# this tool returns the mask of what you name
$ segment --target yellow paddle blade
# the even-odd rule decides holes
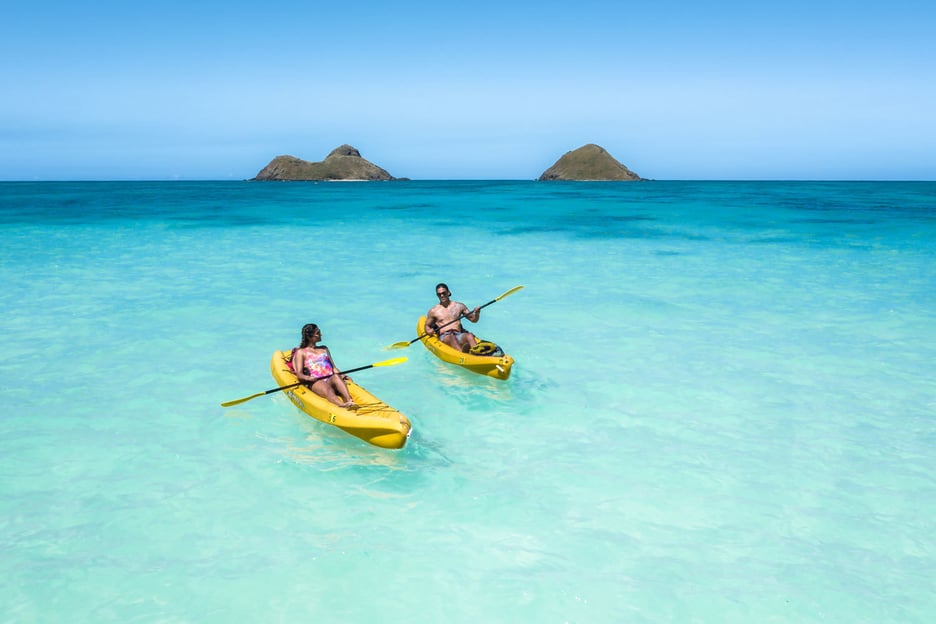
[[[412,343],[408,342],[397,342],[385,348],[385,350],[392,350],[404,348],[408,347]]]
[[[506,297],[524,288],[522,284],[511,289],[495,299],[495,301],[497,301]]]
[[[375,362],[372,366],[376,367],[397,365],[407,361],[408,357],[400,357],[396,358],[376,363]]]
[[[232,401],[221,403],[221,407],[228,407],[240,404],[264,395],[265,393],[261,392],[247,397]]]

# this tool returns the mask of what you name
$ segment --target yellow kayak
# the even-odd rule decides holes
[[[320,396],[304,385],[299,385],[284,391],[292,403],[306,414],[320,421],[337,427],[352,435],[378,447],[393,449],[398,449],[404,446],[412,430],[411,423],[405,415],[381,401],[362,387],[351,380],[347,380],[346,385],[356,406],[352,408],[343,408]],[[271,368],[272,376],[280,386],[298,383],[298,379],[287,364],[292,356],[292,351],[275,351],[271,360]]]
[[[496,355],[481,355],[461,352],[446,344],[434,336],[423,336],[420,340],[427,349],[443,361],[460,366],[472,372],[499,379],[506,380],[510,375],[514,361],[512,357],[501,352]],[[417,336],[421,336],[424,332],[425,316],[421,316],[417,325]]]

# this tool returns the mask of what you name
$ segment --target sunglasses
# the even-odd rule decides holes
[[[448,296],[452,293],[445,291],[441,291],[443,292],[437,292],[437,296],[441,297],[444,296]]]

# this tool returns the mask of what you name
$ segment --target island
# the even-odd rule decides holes
[[[539,181],[555,181],[559,180],[580,181],[639,181],[643,179],[614,158],[603,148],[594,144],[588,144],[568,152],[538,178]]]
[[[256,181],[383,181],[396,179],[385,170],[361,157],[360,151],[346,144],[334,149],[322,162],[311,162],[287,155],[277,156],[252,179]]]

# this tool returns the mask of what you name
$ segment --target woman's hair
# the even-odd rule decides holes
[[[313,342],[315,333],[318,329],[317,325],[313,323],[303,325],[301,332],[301,341],[300,348],[306,348]]]

